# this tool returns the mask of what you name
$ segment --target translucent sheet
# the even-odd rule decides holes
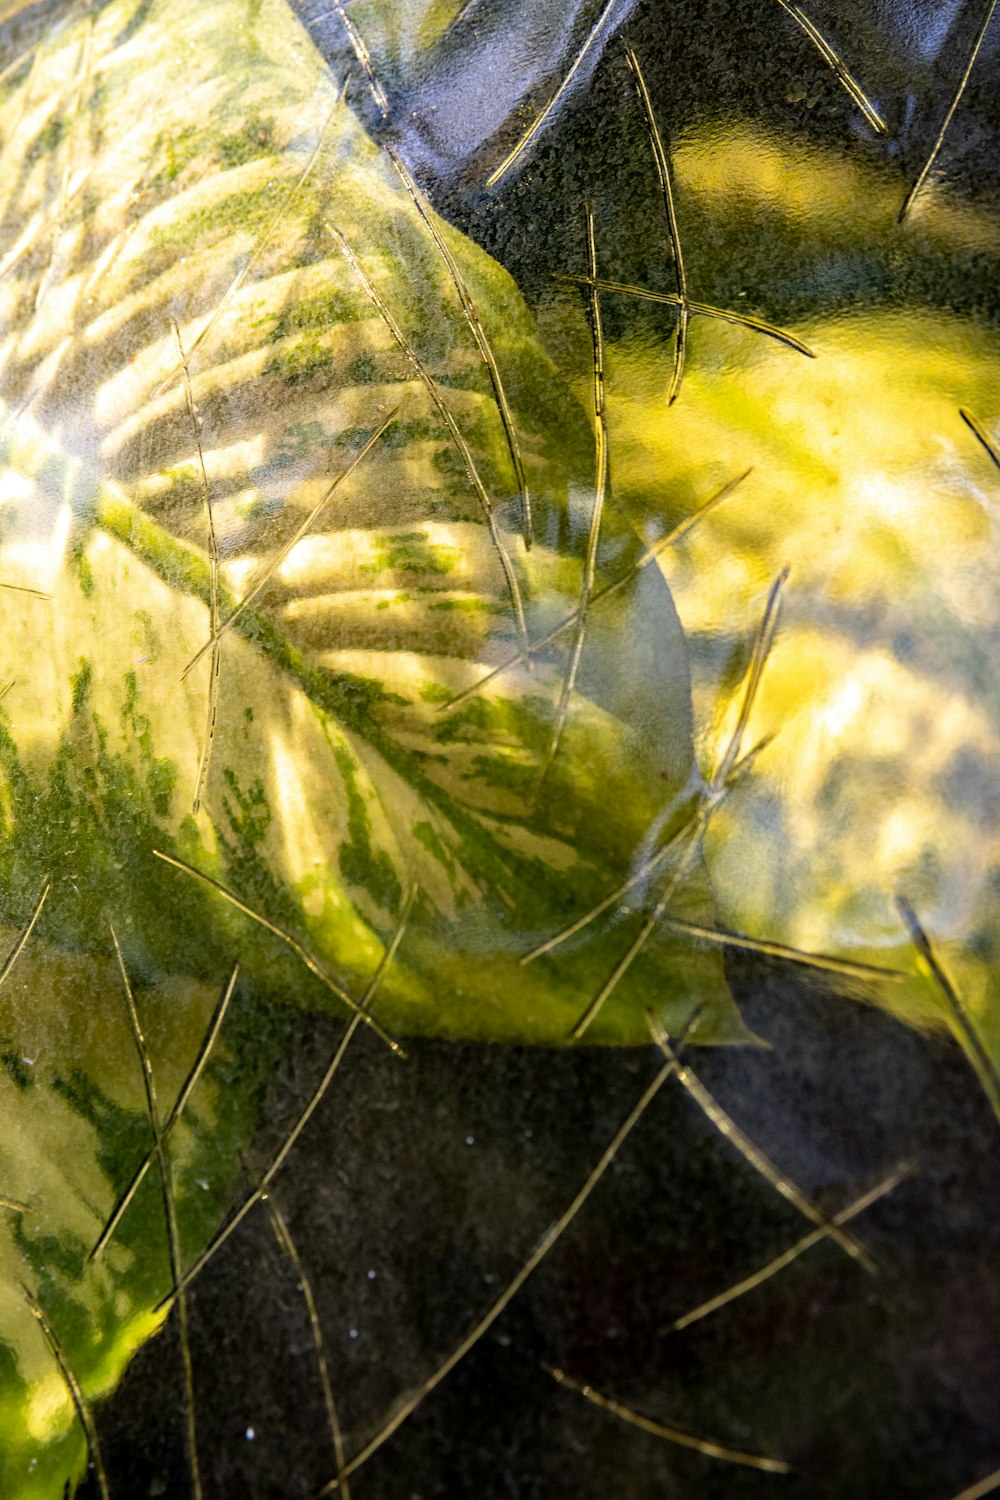
[[[897,1389],[838,1466],[823,1459],[823,1399],[841,1384],[853,1333],[805,1379],[800,1342],[732,1333],[715,1368],[675,1372],[673,1345],[721,1289],[660,1313],[631,1383],[590,1334],[566,1340],[566,1308],[593,1298],[612,1322],[621,1276],[602,1266],[601,1239],[625,1213],[646,1276],[696,1256],[742,1296],[818,1246],[864,1283],[878,1261],[850,1220],[913,1180],[911,1111],[970,1121],[933,1170],[962,1178],[962,1212],[913,1198],[902,1238],[932,1218],[967,1302],[987,1295],[990,1236],[972,1167],[1000,1116],[1000,603],[996,47],[993,6],[768,6],[262,0],[80,0],[4,7],[0,16],[0,910],[6,961],[0,969],[0,1493],[344,1493],[412,1494],[609,1494],[645,1495],[676,1473],[680,1494],[756,1494],[801,1467],[810,1496],[889,1493],[948,1495],[987,1471],[998,1424],[963,1393],[954,1408],[978,1435],[944,1443],[926,1474]],[[288,1278],[297,1390],[316,1418],[283,1464],[206,1384],[212,1318],[233,1328],[275,1275]],[[368,1228],[398,1255],[376,1347],[330,1355],[323,1327],[357,1302],[363,1244],[314,1278],[307,1266],[350,1214],[330,1184],[341,1087],[358,1110],[397,1091],[408,1122],[372,1168],[364,1128],[345,1138],[345,1169],[377,1180]],[[525,1289],[582,1233],[581,1287],[558,1290],[518,1349],[542,1390],[496,1397],[496,1428],[472,1442],[456,1414],[430,1457],[392,1459],[397,1434],[504,1330]],[[913,1270],[914,1322],[866,1350],[899,1384],[991,1379],[982,1337],[925,1360],[918,1331],[938,1269]],[[160,1397],[109,1400],[142,1345],[179,1411],[176,1460],[143,1460]],[[515,1447],[509,1477],[483,1489],[470,1453],[570,1403],[578,1433]],[[572,1478],[572,1454],[617,1421],[618,1458]],[[266,1226],[278,1263],[229,1272],[237,1239]],[[633,1150],[643,1187],[615,1212],[599,1196]],[[542,1094],[546,1161],[521,1181],[524,1132]],[[703,1152],[717,1169],[677,1200],[677,1173]],[[727,1220],[735,1170],[751,1198],[743,1238]],[[893,1122],[856,1153],[848,1122],[874,1113]],[[282,1383],[263,1349],[260,1402],[280,1410]],[[407,1135],[434,1172],[422,1189],[405,1161]],[[676,1099],[667,1149],[645,1122]],[[959,1278],[958,1221],[980,1258]],[[288,1165],[302,1236],[279,1205]],[[893,1082],[866,1075],[865,1057],[886,1058]],[[749,1369],[764,1385],[741,1418]]]

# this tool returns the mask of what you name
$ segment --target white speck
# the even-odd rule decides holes
[[[466,1136],[466,1145],[471,1146],[475,1143],[475,1139],[473,1135]]]
[[[372,1282],[376,1277],[376,1271],[373,1269],[369,1269],[367,1273],[367,1279]]]
[[[255,1430],[252,1426],[248,1426],[245,1434],[247,1441],[253,1441],[255,1438]]]
[[[351,1328],[349,1331],[349,1336],[351,1340],[356,1340],[358,1336],[358,1330],[355,1328]]]
[[[204,1191],[209,1191],[209,1182],[203,1178],[196,1179],[198,1187]]]

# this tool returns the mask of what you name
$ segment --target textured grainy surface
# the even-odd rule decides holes
[[[680,1092],[662,1095],[573,1233],[466,1363],[357,1477],[356,1492],[399,1500],[439,1497],[708,1497],[880,1500],[888,1494],[947,1500],[996,1462],[997,1231],[988,1207],[999,1191],[993,1119],[955,1051],[916,1037],[869,1009],[794,985],[755,966],[733,976],[750,1020],[774,1045],[770,1054],[718,1052],[697,1060],[698,1071],[761,1144],[829,1208],[840,1207],[908,1159],[914,1175],[853,1224],[880,1269],[871,1278],[830,1245],[816,1247],[766,1285],[683,1332],[669,1334],[669,1323],[793,1245],[808,1228],[718,1139]],[[587,1170],[656,1064],[647,1056],[558,1055],[421,1043],[404,1071],[366,1045],[295,1159],[278,1197],[317,1287],[342,1420],[361,1441],[400,1392],[420,1383],[477,1317]],[[198,1292],[195,1338],[211,1494],[304,1497],[329,1473],[330,1457],[302,1302],[260,1209]],[[110,1464],[121,1494],[184,1493],[186,1461],[165,1339],[145,1349],[106,1418]],[[650,1416],[707,1438],[789,1459],[797,1473],[783,1477],[734,1468],[646,1437],[556,1386],[540,1364],[557,1364]],[[286,1115],[314,1069],[313,1040],[302,1039],[275,1102]]]

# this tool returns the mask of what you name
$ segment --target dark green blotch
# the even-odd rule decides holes
[[[348,801],[348,827],[350,841],[342,846],[339,857],[340,869],[347,881],[368,891],[385,910],[398,909],[402,893],[400,883],[386,851],[374,852],[372,848],[368,815],[364,800],[357,786],[355,766],[348,752],[342,748],[336,748],[334,752],[336,762],[343,778]]]
[[[22,1092],[26,1091],[34,1085],[35,1079],[31,1070],[20,1055],[12,1051],[8,1051],[1,1054],[0,1058],[9,1076],[17,1089]]]
[[[228,168],[237,167],[274,151],[274,118],[254,116],[247,119],[241,130],[220,139],[217,148],[224,165]]]

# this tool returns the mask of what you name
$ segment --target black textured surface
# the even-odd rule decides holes
[[[509,1310],[461,1365],[352,1481],[353,1493],[389,1500],[441,1497],[700,1497],[940,1500],[989,1470],[1000,1447],[997,1265],[1000,1229],[990,1208],[1000,1194],[994,1120],[956,1050],[905,1031],[875,1011],[748,964],[735,977],[747,1014],[771,1050],[692,1054],[694,1068],[760,1146],[831,1212],[908,1160],[914,1174],[852,1226],[880,1268],[870,1277],[833,1245],[820,1244],[765,1286],[681,1334],[666,1332],[672,1320],[778,1254],[810,1229],[723,1141],[676,1084],[662,1092],[590,1202]],[[585,1177],[657,1066],[649,1053],[537,1052],[418,1043],[404,1066],[363,1038],[277,1184],[277,1197],[315,1287],[348,1454],[364,1443],[399,1396],[419,1385],[484,1312]],[[206,1494],[309,1497],[333,1470],[305,1308],[260,1207],[200,1283],[194,1306],[194,1350]],[[186,1484],[176,1352],[168,1333],[144,1350],[102,1422],[113,1493],[183,1495]],[[788,1460],[796,1472],[786,1477],[737,1468],[647,1437],[551,1381],[541,1362],[553,1363],[644,1414],[705,1438]],[[335,1032],[311,1019],[271,1100],[275,1135],[313,1081]]]

